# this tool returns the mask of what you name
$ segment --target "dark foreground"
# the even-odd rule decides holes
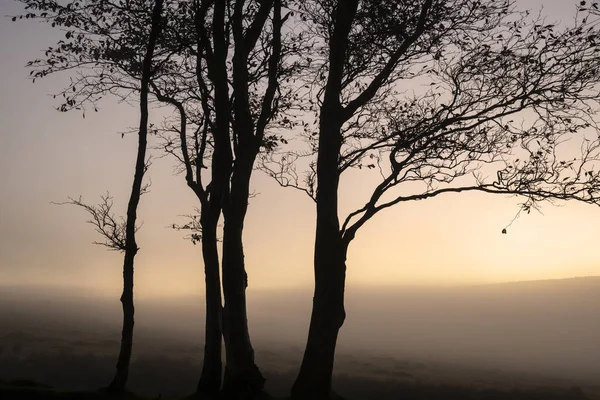
[[[490,389],[482,389],[444,385],[436,386],[406,384],[397,386],[395,392],[396,398],[406,400],[536,400],[590,400],[581,389],[574,387],[566,390],[548,389],[514,389],[510,390]],[[58,391],[48,386],[25,380],[16,380],[11,382],[0,381],[0,398],[4,400],[37,399],[60,399],[85,400],[89,399],[100,400],[110,398],[102,390],[92,391]],[[125,400],[145,400],[163,398],[160,394],[156,397],[140,396],[129,393],[118,398]],[[363,399],[372,399],[379,398],[364,393]],[[266,394],[260,400],[277,399]],[[193,400],[194,396],[186,396],[178,399]]]
[[[442,291],[416,291],[355,293],[348,301],[349,317],[337,350],[332,388],[345,400],[528,399],[579,399],[600,400],[600,349],[598,345],[600,289],[600,278],[509,284]],[[118,300],[71,294],[70,290],[3,290],[0,285],[0,381],[0,399],[42,398],[101,399],[104,395],[97,390],[112,380],[119,347],[121,311]],[[128,385],[136,399],[182,399],[194,391],[202,367],[203,327],[202,298],[138,302],[134,349]],[[253,299],[250,318],[257,363],[267,380],[265,390],[276,399],[286,399],[300,367],[310,309],[295,309],[311,296],[271,294]]]

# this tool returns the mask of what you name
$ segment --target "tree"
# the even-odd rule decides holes
[[[298,68],[298,62],[286,62],[290,55],[298,51],[303,40],[292,40],[292,34],[282,35],[282,26],[292,13],[282,16],[283,2],[276,0],[260,2],[231,1],[227,2],[198,1],[182,6],[188,18],[181,20],[178,38],[172,43],[183,50],[178,53],[191,55],[191,61],[179,64],[175,80],[153,87],[158,99],[175,107],[179,121],[179,126],[168,121],[163,132],[163,149],[177,158],[183,167],[187,184],[196,194],[201,204],[199,217],[203,249],[210,243],[214,244],[215,277],[215,303],[220,300],[216,251],[216,230],[219,213],[223,211],[223,288],[225,303],[222,316],[227,362],[222,393],[227,398],[253,397],[263,388],[264,380],[256,364],[248,330],[245,293],[247,281],[243,249],[243,226],[250,195],[249,185],[256,158],[260,152],[272,150],[283,139],[268,131],[275,125],[291,126],[292,121],[284,115],[291,107],[294,94],[279,86],[280,81],[291,76]],[[201,166],[211,165],[211,182],[203,185]],[[194,129],[189,129],[188,121],[193,121]],[[185,70],[185,66],[193,66],[193,71]],[[191,75],[194,82],[187,84]]]
[[[152,14],[151,25],[146,52],[143,60],[141,76],[140,101],[140,119],[138,139],[138,150],[136,159],[134,179],[127,210],[125,237],[125,256],[123,270],[124,289],[121,298],[124,313],[121,347],[117,364],[117,372],[109,387],[109,392],[120,395],[125,389],[127,380],[132,348],[134,320],[133,286],[134,270],[134,260],[138,247],[135,239],[137,210],[142,190],[143,177],[146,170],[146,155],[149,119],[148,104],[149,86],[153,73],[153,63],[154,51],[161,26],[161,19],[163,0],[155,0]]]
[[[211,1],[196,1],[188,3],[179,2],[179,25],[172,40],[168,45],[174,53],[184,57],[182,62],[171,65],[170,79],[153,83],[153,90],[158,100],[175,107],[180,127],[170,126],[170,121],[166,121],[160,134],[164,140],[163,150],[177,158],[183,167],[187,186],[194,192],[200,203],[199,227],[201,232],[194,237],[201,241],[205,273],[206,301],[205,346],[203,367],[197,388],[197,394],[209,398],[218,398],[222,383],[222,310],[220,264],[217,245],[217,230],[222,208],[222,200],[227,187],[231,165],[231,153],[229,149],[229,101],[226,60],[225,15],[225,3],[219,1],[210,17]],[[210,179],[206,183],[202,171],[210,166]],[[212,28],[213,45],[206,32]],[[206,73],[213,77],[212,81],[206,80]]]
[[[235,162],[231,171],[230,189],[224,198],[223,213],[224,218],[223,241],[223,285],[225,302],[224,311],[224,335],[227,352],[227,366],[224,385],[224,395],[239,398],[246,398],[245,391],[252,396],[263,388],[264,379],[254,362],[254,352],[250,342],[247,319],[245,293],[248,282],[245,268],[242,233],[250,194],[249,185],[256,157],[266,143],[266,132],[267,126],[276,113],[281,92],[277,92],[280,76],[282,5],[280,0],[266,1],[260,2],[260,6],[247,5],[241,0],[236,0],[233,4],[233,18],[231,25],[233,40],[232,76],[234,96],[232,128]],[[256,44],[266,45],[260,39],[260,33],[271,10],[273,15],[272,24],[272,39],[270,43],[270,56],[260,57],[261,48]],[[256,7],[249,29],[244,29],[244,14],[249,7]],[[259,89],[262,82],[266,88],[261,96]],[[260,68],[252,67],[266,63],[266,67]],[[266,74],[266,80],[261,79],[261,73]]]
[[[117,223],[111,213],[112,203],[107,195],[99,206],[87,206],[80,201],[71,200],[71,204],[84,207],[93,217],[92,222],[100,233],[107,239],[106,246],[124,252],[123,275],[123,291],[120,299],[123,310],[123,323],[121,343],[115,375],[108,388],[109,393],[116,395],[123,393],[127,382],[133,342],[134,316],[135,311],[133,294],[134,280],[134,259],[139,249],[135,240],[137,211],[141,195],[144,191],[143,180],[147,167],[146,153],[149,121],[148,100],[150,82],[155,71],[154,54],[162,26],[163,0],[156,0],[147,18],[142,18],[138,21],[144,28],[137,32],[141,34],[134,38],[122,36],[112,42],[95,41],[86,36],[92,26],[97,29],[96,33],[111,35],[111,23],[122,18],[134,9],[143,15],[148,10],[144,1],[129,5],[133,7],[127,10],[119,7],[110,7],[104,2],[78,3],[69,3],[65,6],[53,1],[23,0],[27,10],[41,11],[39,15],[34,13],[27,13],[26,18],[40,17],[52,21],[53,26],[57,24],[68,29],[65,35],[66,41],[61,40],[56,48],[51,48],[46,51],[47,60],[34,60],[28,65],[42,68],[38,71],[32,70],[33,77],[43,77],[54,72],[92,64],[92,69],[103,68],[113,69],[114,65],[106,65],[99,62],[101,52],[109,54],[111,60],[129,63],[129,72],[139,73],[139,97],[140,118],[138,136],[138,144],[134,177],[124,225]],[[102,84],[103,75],[98,78],[100,82],[90,83],[85,75],[80,75],[76,84],[72,82],[71,87],[75,95],[68,97],[63,90],[64,102],[59,109],[63,111],[81,108],[84,102],[92,100],[108,91]],[[144,49],[142,61],[136,65],[134,58],[125,58],[122,53],[136,49]],[[91,55],[95,62],[85,58],[84,54]],[[106,13],[117,18],[107,20]],[[126,45],[119,49],[116,44]],[[78,83],[81,89],[77,93]]]
[[[344,295],[347,249],[360,228],[378,212],[402,202],[431,198],[441,194],[474,191],[523,197],[525,211],[542,201],[573,200],[600,205],[600,151],[594,107],[600,98],[597,84],[600,74],[597,44],[600,39],[598,29],[579,14],[572,27],[560,27],[515,7],[515,0],[415,0],[396,2],[369,0],[317,0],[304,3],[302,13],[315,39],[310,72],[317,89],[306,110],[318,109],[318,125],[310,135],[318,142],[316,167],[308,172],[307,187],[300,187],[315,198],[317,218],[314,264],[315,287],[309,333],[300,371],[292,390],[293,399],[329,399],[336,341],[345,318]],[[380,180],[361,207],[340,220],[338,209],[338,187],[341,173],[355,167],[380,172]],[[299,187],[296,172],[284,161],[270,172],[284,185]],[[581,148],[574,153],[563,146],[566,140],[581,140]]]

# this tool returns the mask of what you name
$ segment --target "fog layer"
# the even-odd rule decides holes
[[[437,378],[450,382],[468,381],[484,371],[502,371],[520,376],[546,376],[569,380],[578,384],[600,385],[600,278],[579,278],[565,280],[526,282],[454,288],[347,288],[347,318],[340,337],[337,367],[338,373],[346,373],[362,360],[372,360],[371,372],[383,378],[399,376],[398,366],[414,370],[428,365],[428,375],[433,376],[433,365],[459,366],[462,370],[453,374],[454,367],[436,370]],[[37,287],[3,287],[0,293],[0,357],[8,357],[16,351],[23,356],[31,346],[48,350],[41,339],[51,337],[71,340],[60,347],[53,343],[54,350],[66,352],[69,346],[86,345],[86,353],[105,354],[109,371],[112,366],[112,357],[118,350],[121,317],[118,299],[87,296],[83,291]],[[249,287],[249,323],[260,367],[276,373],[293,375],[300,362],[309,320],[312,294],[310,290],[286,291],[254,291]],[[203,343],[203,298],[197,297],[139,300],[136,307],[136,340],[133,351],[137,358],[152,353],[184,359],[193,364],[200,362]],[[94,341],[80,339],[93,334]],[[0,367],[0,377],[9,373]]]

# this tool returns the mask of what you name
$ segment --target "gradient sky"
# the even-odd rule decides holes
[[[91,244],[97,237],[83,210],[70,206],[59,206],[49,203],[81,195],[86,202],[96,202],[108,189],[114,197],[116,212],[124,214],[132,180],[136,141],[135,134],[121,138],[120,132],[137,124],[138,109],[111,99],[102,103],[100,112],[86,115],[56,112],[51,94],[59,89],[67,76],[53,77],[31,84],[25,63],[41,54],[40,50],[55,42],[58,34],[45,25],[29,21],[16,23],[3,16],[0,20],[0,271],[0,284],[44,284],[83,287],[110,295],[119,293],[121,285],[122,255]],[[518,212],[519,199],[480,194],[454,194],[419,202],[405,203],[379,214],[360,230],[348,256],[348,286],[446,285],[600,275],[600,255],[597,244],[600,237],[600,207],[570,203],[561,207],[543,206],[543,215],[534,212],[518,219],[504,236],[500,231]],[[313,202],[300,192],[280,188],[261,172],[255,172],[252,188],[259,194],[251,200],[245,233],[245,246],[250,289],[311,286],[315,212]],[[145,224],[139,233],[138,243],[141,249],[136,259],[136,293],[141,296],[184,295],[203,292],[204,280],[200,247],[182,239],[182,233],[166,228],[174,222],[182,222],[178,215],[190,213],[196,205],[192,192],[185,186],[183,176],[174,174],[174,160],[164,158],[155,160],[149,173],[152,183],[151,192],[143,197],[138,215]],[[361,204],[368,192],[360,189],[377,176],[363,170],[344,175],[340,192],[342,212],[346,212]],[[523,7],[536,9],[543,4],[547,15],[554,21],[572,15],[576,1],[521,0]],[[19,13],[20,6],[10,0],[0,0],[0,16]]]

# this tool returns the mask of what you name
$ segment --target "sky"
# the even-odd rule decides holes
[[[91,292],[115,295],[121,290],[122,255],[92,244],[98,237],[82,209],[51,204],[82,195],[84,201],[95,203],[107,190],[114,196],[116,213],[124,215],[132,180],[137,140],[135,134],[122,137],[120,133],[138,124],[138,109],[111,99],[102,102],[99,113],[87,113],[85,120],[79,113],[58,113],[51,95],[61,88],[69,76],[56,76],[32,83],[25,62],[41,55],[41,50],[55,42],[59,34],[46,25],[30,21],[12,22],[5,15],[19,14],[20,6],[11,0],[0,0],[0,262],[0,285],[50,285],[85,288]],[[600,207],[582,204],[544,205],[541,214],[533,212],[516,220],[505,236],[500,232],[518,212],[519,198],[470,193],[444,195],[434,199],[401,204],[378,214],[360,230],[348,253],[347,285],[351,287],[453,285],[600,275],[600,256],[597,245],[600,234]],[[249,280],[249,297],[256,290],[308,287],[313,283],[312,265],[315,221],[315,204],[301,192],[280,187],[267,176],[256,171],[252,183],[256,196],[251,199],[245,227],[244,242]],[[136,295],[144,297],[189,295],[204,292],[204,281],[201,248],[183,239],[184,234],[168,228],[174,223],[184,222],[180,215],[191,213],[198,204],[181,175],[176,173],[174,159],[156,158],[148,174],[152,182],[149,193],[142,198],[138,215],[143,224],[137,239],[140,250],[136,258]],[[373,171],[355,171],[343,176],[340,189],[340,207],[343,215],[362,204],[374,179]],[[536,9],[543,5],[550,20],[557,20],[572,15],[576,1],[522,1],[522,7]]]

